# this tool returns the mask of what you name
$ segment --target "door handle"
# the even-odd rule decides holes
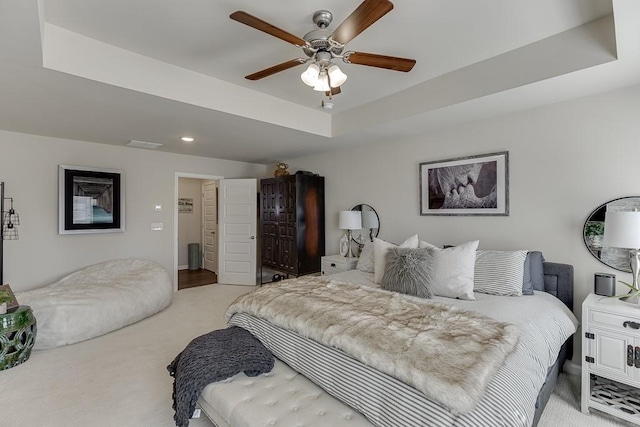
[[[255,239],[255,236],[250,236],[250,239],[253,240]]]
[[[209,233],[213,235],[216,233],[214,232]]]

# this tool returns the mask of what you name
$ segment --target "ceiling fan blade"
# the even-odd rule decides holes
[[[412,59],[401,58],[375,54],[359,52],[353,52],[345,56],[344,62],[355,64],[370,66],[404,72],[409,72],[415,65],[416,61]]]
[[[266,33],[297,46],[305,46],[306,42],[305,40],[287,32],[266,22],[243,11],[236,11],[231,14],[229,18]]]
[[[330,38],[337,43],[344,45],[346,44],[386,14],[393,9],[393,4],[388,0],[364,0],[352,13],[352,14],[344,20],[332,34]]]
[[[325,95],[329,97],[329,96],[333,96],[341,93],[341,91],[340,87],[336,87],[334,88],[330,88],[330,91],[325,91]]]
[[[301,59],[294,59],[285,62],[257,72],[246,76],[246,79],[255,81],[272,75],[296,66],[306,62],[305,60]]]

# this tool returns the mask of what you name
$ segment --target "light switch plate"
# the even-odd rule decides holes
[[[162,211],[162,205],[155,205],[154,207],[154,211],[158,212]]]
[[[163,229],[163,223],[161,222],[159,223],[151,223],[151,230],[154,231],[162,231]]]

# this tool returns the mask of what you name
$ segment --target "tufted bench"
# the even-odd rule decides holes
[[[170,276],[160,264],[145,259],[119,259],[96,264],[77,271],[53,283],[38,289],[15,294],[21,304],[30,306],[36,319],[38,331],[34,350],[52,348],[75,343],[99,336],[139,321],[164,309],[172,302],[173,286]]]
[[[260,426],[305,427],[325,427],[329,426],[372,427],[366,418],[358,412],[335,399],[302,375],[294,371],[280,360],[276,359],[274,368],[270,373],[256,377],[248,377],[241,373],[227,380],[208,385],[203,391],[198,402],[203,412],[219,427],[256,427]]]

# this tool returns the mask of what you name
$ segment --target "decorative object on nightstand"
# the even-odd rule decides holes
[[[590,407],[633,423],[640,424],[640,365],[640,311],[636,305],[626,303],[614,298],[602,297],[591,293],[582,304],[582,326],[584,334],[582,338],[582,385],[581,408],[583,413],[588,413]]]
[[[341,255],[331,255],[322,257],[322,266],[321,275],[329,275],[355,269],[357,265],[358,259],[354,257],[352,258],[345,257]]]
[[[18,231],[16,226],[20,224],[19,216],[13,207],[13,198],[4,196],[4,182],[0,182],[0,210],[1,214],[0,223],[0,286],[3,282],[3,240],[18,240],[19,238]],[[10,203],[10,209],[5,212],[4,201],[9,199]]]
[[[339,244],[339,252],[341,256],[345,256],[347,254],[348,250],[349,242],[348,238],[346,234],[343,234],[341,238]]]
[[[638,273],[640,270],[640,211],[610,211],[605,214],[604,237],[603,246],[629,249],[629,259],[633,280],[632,284],[633,288],[638,289]]]
[[[352,238],[352,230],[362,229],[362,218],[360,212],[354,211],[340,211],[339,216],[339,229],[347,230],[348,242],[348,249],[345,257],[352,258],[356,256],[353,253],[351,242]]]
[[[30,356],[31,351],[35,342],[37,330],[36,324],[36,320],[29,306],[24,305],[18,307],[15,311],[0,315],[0,370],[9,369],[26,361]]]

